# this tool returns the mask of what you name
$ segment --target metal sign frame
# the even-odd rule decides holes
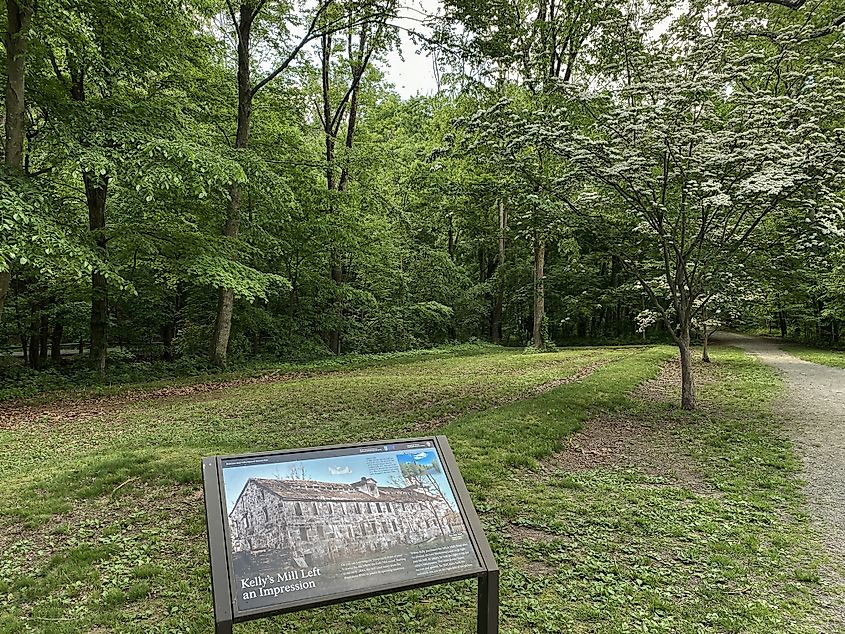
[[[499,570],[446,436],[429,437],[314,447],[246,454],[207,457],[202,459],[202,467],[216,634],[231,634],[235,623],[401,591],[471,578],[478,578],[478,603],[477,630],[479,634],[498,634],[499,588]],[[282,607],[255,608],[250,610],[239,610],[233,590],[233,567],[223,486],[222,464],[224,460],[373,447],[414,442],[432,442],[444,466],[445,475],[454,492],[461,516],[465,521],[469,540],[481,566],[475,569],[454,574],[444,574],[404,583],[371,587],[364,591],[346,591],[324,596],[316,599],[293,601]]]

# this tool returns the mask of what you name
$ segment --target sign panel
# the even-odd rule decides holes
[[[496,566],[444,436],[384,443],[343,446],[205,459],[204,474],[216,611],[228,611],[234,621],[451,580],[486,575]],[[225,564],[225,576],[219,569]]]

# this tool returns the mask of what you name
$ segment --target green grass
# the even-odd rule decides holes
[[[829,633],[810,624],[821,579],[813,535],[804,516],[794,457],[770,411],[781,385],[770,371],[735,349],[713,349],[718,381],[700,388],[706,408],[689,415],[666,403],[645,402],[629,395],[638,384],[655,376],[671,348],[643,348],[566,350],[540,356],[499,349],[402,356],[400,363],[387,359],[280,383],[246,386],[191,399],[169,399],[136,403],[94,419],[56,424],[43,421],[0,432],[5,451],[0,458],[0,632],[210,632],[212,621],[199,459],[204,455],[436,433],[448,435],[502,569],[502,632]],[[474,632],[474,590],[467,581],[245,624],[237,632]],[[666,436],[698,472],[708,491],[701,493],[672,478],[634,469],[600,468],[569,471],[553,459],[586,420],[595,415],[630,417]],[[599,368],[587,377],[536,396],[534,388],[574,374],[589,364]],[[540,539],[521,538],[526,530]]]
[[[797,344],[783,344],[783,350],[806,361],[838,368],[845,368],[845,351],[837,350],[827,350],[815,348]]]
[[[50,366],[38,371],[23,366],[21,359],[0,356],[0,401],[22,400],[28,403],[47,403],[62,398],[113,396],[135,389],[149,390],[211,382],[222,382],[260,376],[270,373],[279,374],[292,372],[305,373],[324,373],[338,370],[403,364],[426,358],[445,358],[456,355],[465,356],[488,352],[497,348],[489,344],[476,343],[448,345],[424,350],[374,354],[349,354],[315,359],[305,362],[278,361],[261,358],[232,363],[225,369],[215,368],[207,359],[192,357],[180,359],[175,362],[111,360],[104,378],[91,369],[85,357],[65,360],[61,366]]]

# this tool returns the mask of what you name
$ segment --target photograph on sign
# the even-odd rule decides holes
[[[472,573],[481,567],[435,442],[420,441],[389,445],[352,447],[285,454],[223,459],[221,463],[231,558],[234,601],[239,611],[272,608],[353,592],[394,584],[424,583],[428,578]]]

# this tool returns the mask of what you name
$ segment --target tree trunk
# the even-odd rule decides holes
[[[49,316],[42,312],[40,316],[39,331],[39,359],[42,366],[46,364],[49,352]]]
[[[21,6],[17,0],[6,0],[7,26],[3,39],[6,52],[5,121],[4,152],[6,169],[11,173],[19,173],[23,165],[24,142],[26,125],[25,112],[25,69],[28,44],[28,35],[32,14],[32,8]],[[11,281],[11,271],[0,272],[0,323],[2,323],[5,300]],[[6,261],[5,266],[11,265]]]
[[[340,293],[340,287],[343,282],[343,267],[339,255],[332,255],[331,278],[334,283],[336,291],[336,296],[334,301],[335,315],[337,322],[334,328],[330,331],[328,339],[329,347],[333,354],[340,355],[342,346],[341,339],[341,324],[343,308]]]
[[[685,410],[691,411],[695,409],[696,401],[696,393],[692,365],[692,353],[690,341],[689,326],[687,326],[682,329],[680,340],[678,344],[679,348],[681,369],[682,391],[681,407]]]
[[[787,334],[787,324],[784,311],[782,309],[778,311],[778,320],[780,332],[782,338],[786,338]]]
[[[91,341],[89,355],[91,364],[102,376],[105,372],[107,356],[108,316],[108,282],[101,270],[96,267],[92,273],[92,292],[90,325]],[[109,176],[99,177],[88,172],[84,172],[83,177],[89,214],[89,228],[94,236],[96,247],[101,260],[105,262],[107,258],[107,238],[105,234],[106,222],[106,205]]]
[[[39,336],[40,310],[33,308],[30,316],[29,339],[29,366],[36,370],[40,369],[41,361],[39,343]]]
[[[6,50],[6,72],[7,76],[5,94],[5,164],[13,171],[20,170],[23,164],[24,139],[26,122],[25,117],[25,67],[28,43],[28,32],[32,15],[32,9],[24,6],[17,0],[6,0],[7,18],[7,29],[4,35],[4,43]]]
[[[503,304],[504,295],[503,290],[503,284],[500,280],[495,300],[491,322],[491,329],[490,336],[493,343],[499,344],[502,340],[502,326]]]
[[[11,273],[7,271],[5,272],[0,272],[0,323],[2,325],[3,319],[5,299],[8,293],[11,281]]]
[[[91,276],[90,350],[89,355],[91,366],[104,376],[107,358],[108,302],[108,282],[102,271],[95,267]],[[89,218],[89,230],[93,236],[97,253],[102,263],[107,262],[106,207],[109,179],[108,174],[98,174],[88,171],[83,171],[83,181]],[[85,82],[87,68],[72,56],[68,56],[68,65],[70,80],[70,95],[72,100],[83,103],[86,99]]]
[[[212,346],[210,356],[212,362],[215,366],[223,368],[227,365],[227,356],[229,339],[230,337],[234,303],[234,294],[233,289],[223,287],[219,287],[215,325],[212,336]]]
[[[38,342],[38,333],[37,328],[33,327],[30,334],[29,341],[29,366],[33,369],[37,370],[40,369],[40,358]]]
[[[55,323],[51,335],[51,361],[55,364],[59,364],[61,361],[61,349],[63,334],[63,323]]]
[[[505,281],[504,276],[505,252],[505,233],[507,225],[507,213],[504,200],[498,200],[499,224],[498,255],[498,281],[496,297],[491,324],[491,340],[495,343],[500,343],[502,338],[502,322]]]
[[[219,286],[216,318],[212,338],[210,357],[213,364],[218,367],[225,367],[227,363],[227,354],[232,322],[234,305],[234,289]],[[230,198],[227,221],[222,235],[231,238],[236,238],[239,233],[241,201],[241,189],[239,184],[233,183],[230,187]]]
[[[354,141],[357,123],[359,94],[360,88],[360,80],[353,79],[354,83],[350,98],[345,145],[347,153],[341,172],[338,188],[339,191],[345,191],[348,184],[350,173],[350,167],[349,163],[351,155],[351,151],[354,145]],[[363,68],[358,71],[363,73]],[[353,73],[357,72],[353,68]]]
[[[250,69],[250,46],[251,30],[254,18],[253,7],[246,3],[242,3],[240,9],[240,21],[238,25],[238,111],[235,150],[248,148],[249,142],[253,96]],[[219,286],[216,318],[212,338],[210,357],[213,364],[225,368],[233,314],[234,300],[234,289]],[[227,218],[223,231],[225,237],[235,239],[239,234],[241,213],[242,195],[240,183],[232,183],[229,188],[230,198],[227,211]]]
[[[325,139],[326,177],[327,191],[345,192],[350,179],[350,159],[354,143],[358,119],[360,85],[373,51],[368,44],[370,35],[368,22],[360,26],[357,50],[353,48],[352,30],[347,32],[347,50],[351,81],[345,95],[333,110],[331,98],[331,57],[333,48],[331,32],[321,36],[321,63],[322,109],[321,116]],[[334,307],[336,323],[327,338],[330,349],[336,354],[340,354],[342,345],[343,303],[341,287],[349,278],[350,273],[342,264],[343,252],[332,252],[331,256],[330,276],[335,285]],[[347,152],[340,170],[340,177],[336,179],[336,143],[346,110],[348,104],[347,124],[344,145]],[[382,21],[376,32],[374,40],[378,41],[384,25]]]
[[[161,332],[162,336],[164,360],[169,362],[173,360],[172,344],[175,333],[175,324],[172,322],[162,326]]]
[[[546,246],[544,239],[539,237],[535,239],[534,256],[534,306],[533,329],[532,339],[534,347],[538,350],[543,350],[545,347],[543,328],[543,323],[545,314],[544,297],[544,275],[545,253]]]
[[[358,47],[358,59],[353,59],[351,33],[349,33],[348,51],[352,82],[349,87],[347,128],[344,143],[346,156],[338,178],[336,181],[336,140],[342,120],[342,115],[345,105],[343,100],[333,114],[331,99],[331,68],[332,38],[331,34],[324,35],[321,40],[322,115],[325,139],[326,175],[327,190],[341,192],[346,190],[350,177],[350,168],[349,161],[354,144],[357,122],[359,103],[360,82],[369,59],[369,55],[365,54],[366,42],[366,26],[362,26]],[[335,355],[341,354],[342,344],[343,304],[341,287],[347,280],[342,261],[342,254],[336,252],[331,254],[330,277],[335,286],[334,308],[335,318],[335,325],[328,334],[328,346]]]
[[[709,350],[709,338],[712,333],[705,326],[703,330],[703,340],[702,361],[706,363],[710,363]]]

